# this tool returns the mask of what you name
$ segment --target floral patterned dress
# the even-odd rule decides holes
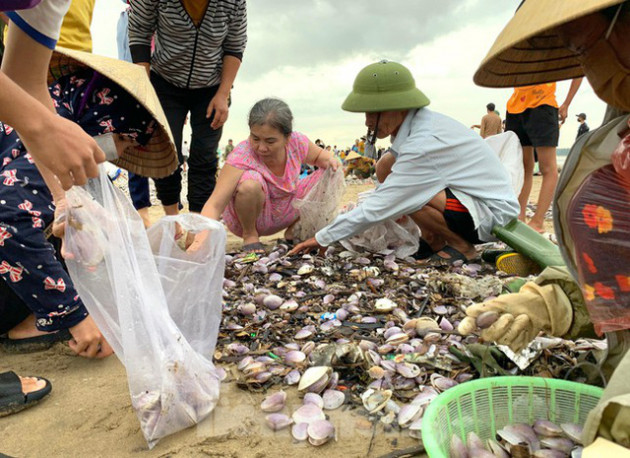
[[[256,228],[259,235],[271,235],[285,229],[298,219],[298,211],[293,207],[292,202],[305,196],[308,192],[321,177],[324,170],[320,169],[304,178],[300,178],[301,165],[305,163],[308,152],[309,139],[304,135],[294,131],[290,136],[286,149],[287,159],[284,174],[280,176],[274,175],[257,156],[253,149],[249,140],[242,141],[229,155],[226,163],[244,171],[238,183],[250,180],[260,183],[264,192],[265,198],[262,211],[256,222]],[[234,195],[223,213],[223,220],[231,232],[238,236],[242,236],[242,226],[234,209]]]

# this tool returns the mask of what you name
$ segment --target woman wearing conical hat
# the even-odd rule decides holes
[[[537,280],[526,284],[519,292],[468,308],[471,319],[489,309],[502,314],[494,325],[482,332],[483,337],[520,349],[540,332],[574,338],[593,330],[608,337],[608,354],[600,369],[606,377],[612,375],[599,405],[589,414],[583,439],[587,445],[599,437],[630,448],[630,329],[630,115],[630,44],[627,38],[630,31],[630,2],[619,0],[583,0],[579,2],[540,0],[526,0],[498,38],[474,77],[476,83],[487,87],[504,87],[528,85],[586,76],[597,95],[609,105],[605,122],[601,127],[580,137],[572,148],[562,172],[554,201],[554,221],[559,243],[568,269],[546,269]],[[610,456],[599,453],[594,451],[592,456]]]

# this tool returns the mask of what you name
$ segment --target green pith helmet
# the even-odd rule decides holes
[[[416,87],[414,78],[409,70],[399,63],[384,60],[370,65],[361,70],[355,79],[352,92],[347,97],[341,108],[346,111],[362,113],[405,110],[424,107],[430,103],[429,99]]]

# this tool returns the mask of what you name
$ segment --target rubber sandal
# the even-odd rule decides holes
[[[496,264],[497,269],[509,274],[521,277],[526,277],[532,275],[538,275],[543,269],[533,260],[519,253],[510,253],[501,256],[497,259]]]
[[[281,239],[277,239],[276,242],[278,244],[283,244],[287,246],[289,248],[291,248],[295,246],[295,242],[294,239],[293,239],[279,238]]]
[[[437,252],[426,260],[423,264],[427,266],[448,266],[452,265],[456,262],[461,261],[464,263],[469,263],[474,262],[478,259],[468,260],[465,255],[454,248],[447,245],[439,251],[445,252],[451,256],[449,258],[445,258],[439,255],[439,252]]]
[[[52,389],[51,383],[46,378],[37,377],[38,380],[43,380],[47,383],[42,389],[25,394],[22,390],[22,386],[20,378],[12,371],[0,373],[0,418],[18,412],[34,405],[50,393]]]
[[[242,250],[242,252],[246,254],[253,253],[259,255],[265,254],[266,252],[264,245],[260,242],[255,242],[257,243],[246,244],[248,245],[243,245]]]
[[[47,350],[48,349],[58,342],[68,341],[72,339],[72,336],[66,328],[58,331],[38,336],[28,338],[16,339],[12,339],[5,335],[0,338],[0,346],[4,352],[14,354],[20,354],[29,353]]]
[[[435,251],[431,247],[425,239],[419,238],[419,247],[416,253],[411,256],[417,260],[424,260],[434,255]]]

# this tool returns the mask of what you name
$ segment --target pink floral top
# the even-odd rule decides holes
[[[292,132],[286,147],[287,154],[287,158],[284,175],[280,177],[272,173],[262,161],[261,161],[253,150],[249,139],[238,144],[228,157],[226,163],[236,168],[246,171],[252,170],[261,174],[269,186],[269,197],[272,199],[281,199],[295,195],[298,189],[299,177],[302,165],[306,160],[309,142],[308,138],[303,134],[296,132]]]

